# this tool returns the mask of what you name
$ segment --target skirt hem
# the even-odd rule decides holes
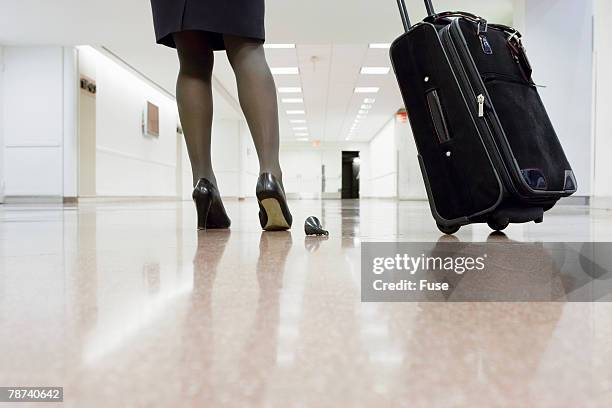
[[[212,47],[214,51],[222,51],[226,49],[223,38],[224,34],[247,38],[265,43],[265,37],[253,36],[246,36],[240,33],[224,32],[217,32],[206,29],[192,28],[184,28],[173,32],[170,32],[160,36],[156,40],[157,44],[176,49],[176,45],[173,37],[174,34],[186,31],[199,31],[208,34],[211,40]]]

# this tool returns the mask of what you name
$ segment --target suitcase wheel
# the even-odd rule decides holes
[[[443,233],[447,235],[452,235],[456,233],[460,230],[460,226],[446,226],[439,224],[437,224],[438,229]]]
[[[510,223],[508,218],[491,218],[487,223],[489,227],[495,231],[502,231],[506,229],[509,225]]]

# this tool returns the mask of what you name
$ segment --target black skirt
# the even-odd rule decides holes
[[[173,33],[191,30],[207,31],[211,37],[213,49],[218,50],[224,50],[223,34],[245,37],[265,41],[264,21],[265,17],[265,0],[151,0],[157,43],[176,48],[173,37]]]

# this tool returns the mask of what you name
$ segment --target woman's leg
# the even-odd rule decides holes
[[[262,41],[227,35],[223,35],[228,57],[236,76],[240,103],[250,129],[258,155],[260,166],[260,173],[270,173],[282,181],[282,173],[279,161],[279,128],[277,99],[275,82],[267,63]]]
[[[216,186],[216,179],[212,168],[211,151],[211,138],[213,115],[212,80],[212,71],[214,63],[214,54],[206,33],[195,31],[185,31],[174,35],[180,63],[180,69],[176,90],[178,107],[192,168],[194,187],[201,178],[207,179]]]

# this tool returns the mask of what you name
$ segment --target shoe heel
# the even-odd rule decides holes
[[[197,211],[198,227],[199,230],[206,230],[207,222],[211,207],[212,203],[212,197],[209,193],[208,195],[199,195],[193,197]]]

